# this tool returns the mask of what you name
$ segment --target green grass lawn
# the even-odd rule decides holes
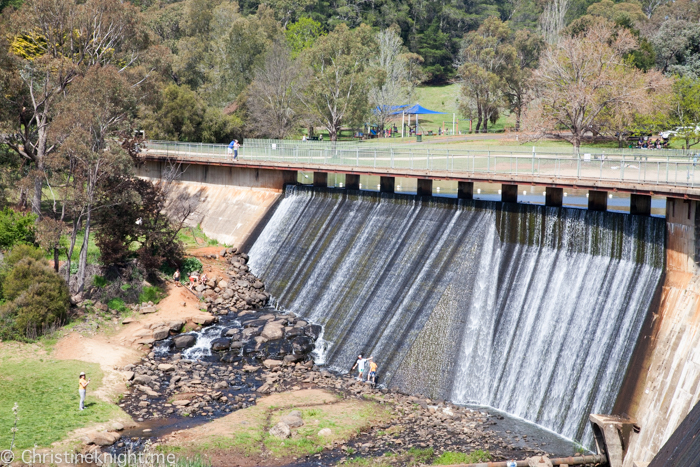
[[[43,354],[36,345],[28,345],[5,343],[0,350],[0,420],[0,450],[9,448],[14,417],[12,408],[16,402],[19,407],[19,421],[16,435],[15,448],[20,450],[30,448],[35,445],[42,447],[65,438],[70,431],[98,422],[106,422],[121,412],[117,406],[99,400],[89,394],[100,386],[103,375],[98,364],[75,361],[54,360]],[[91,379],[86,402],[86,410],[79,412],[78,376],[81,371],[85,371]]]
[[[179,231],[177,238],[182,242],[186,249],[193,248],[198,248],[210,246],[216,246],[220,243],[215,239],[210,239],[203,231],[199,225],[195,227],[186,227]]]
[[[99,249],[95,243],[94,236],[94,231],[88,241],[88,245],[87,260],[88,264],[99,264],[100,257],[100,253]],[[84,238],[84,229],[77,234],[75,246],[71,258],[73,268],[77,268],[77,263],[79,259],[80,251]],[[70,244],[70,236],[64,235],[61,240],[62,249],[59,255],[59,261],[67,261],[67,250]],[[53,260],[53,252],[47,252],[47,258]]]

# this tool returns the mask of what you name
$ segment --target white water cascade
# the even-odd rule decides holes
[[[442,199],[422,201],[414,197],[291,187],[251,250],[251,270],[262,278],[279,305],[324,326],[322,360],[333,369],[348,370],[359,352],[376,357],[382,383],[414,394],[491,406],[536,423],[569,438],[588,441],[587,418],[589,413],[607,413],[613,408],[643,321],[659,285],[664,259],[664,219],[536,206]]]

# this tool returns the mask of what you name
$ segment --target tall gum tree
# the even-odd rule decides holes
[[[32,165],[33,189],[31,208],[37,215],[41,214],[42,191],[46,175],[46,157],[57,147],[49,140],[49,130],[56,105],[64,97],[73,81],[91,66],[114,63],[123,69],[134,63],[137,58],[134,45],[138,42],[136,28],[137,10],[128,3],[115,0],[89,0],[83,3],[72,0],[27,0],[20,8],[4,20],[2,27],[9,38],[9,48],[3,54],[0,83],[0,107],[4,108],[0,115],[0,140]]]
[[[539,67],[535,72],[536,97],[527,112],[527,125],[536,137],[554,135],[571,142],[577,152],[586,133],[597,134],[604,125],[606,117],[614,113],[616,108],[623,106],[626,113],[635,113],[635,105],[642,105],[645,95],[658,87],[658,73],[644,73],[625,61],[625,54],[636,47],[636,41],[628,30],[616,27],[602,17],[581,34],[563,38],[558,42],[549,46],[542,54]]]
[[[371,28],[364,24],[353,30],[341,23],[335,30],[317,40],[313,47],[305,51],[304,58],[311,71],[311,78],[304,92],[299,95],[304,105],[319,123],[328,130],[331,141],[336,141],[343,122],[347,119],[365,112],[368,106],[367,90],[369,82],[367,66],[370,53],[375,43]]]

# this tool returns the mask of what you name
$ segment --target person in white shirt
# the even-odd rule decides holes
[[[355,369],[355,367],[358,367],[358,373],[357,380],[362,381],[363,381],[366,359],[363,358],[360,354],[357,361],[354,366],[353,366],[351,371]]]

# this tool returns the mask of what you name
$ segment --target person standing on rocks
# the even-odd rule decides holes
[[[179,283],[181,274],[179,268],[177,268],[173,276],[174,281],[178,283]]]
[[[358,373],[357,380],[362,381],[363,381],[363,375],[365,368],[365,364],[367,360],[362,358],[362,355],[359,355],[357,361],[353,367],[352,367],[351,371],[355,369],[355,367],[358,367]]]
[[[90,380],[86,378],[86,374],[82,371],[79,376],[79,385],[80,405],[79,410],[82,411],[84,410],[84,406],[86,395],[86,389],[90,382]]]
[[[367,360],[369,360],[369,369],[368,382],[369,382],[374,386],[376,383],[376,373],[378,365],[374,362],[373,357],[371,357]]]

